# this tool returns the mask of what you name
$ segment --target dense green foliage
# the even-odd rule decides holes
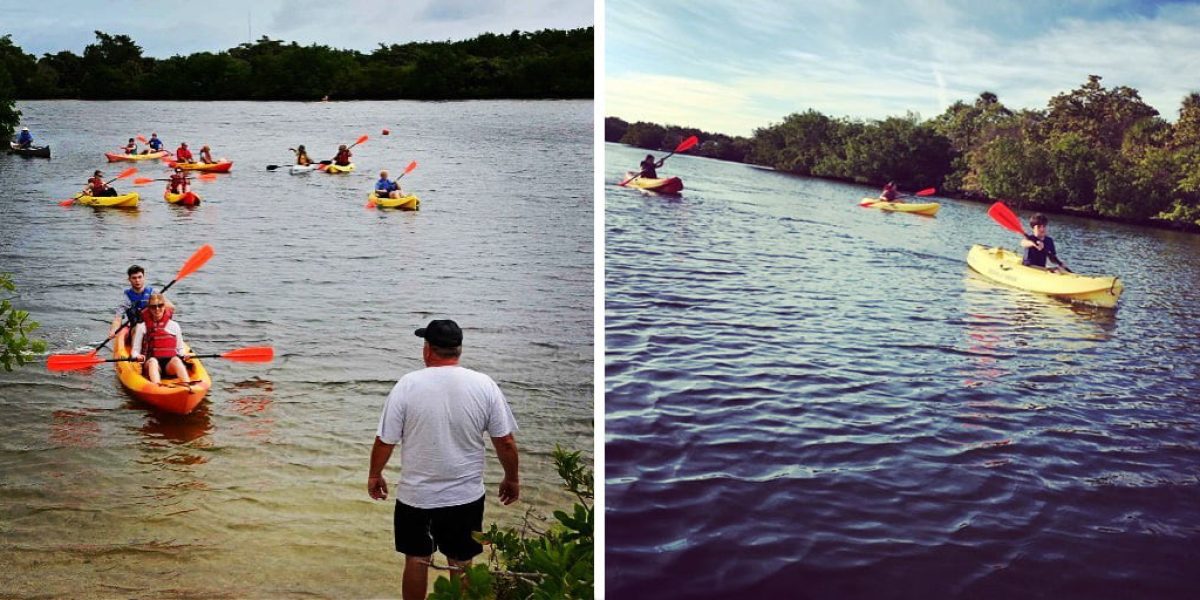
[[[1200,92],[1184,97],[1177,122],[1170,124],[1128,87],[1105,88],[1093,74],[1079,88],[1051,97],[1046,109],[1013,111],[1005,107],[994,93],[984,92],[972,103],[956,102],[935,118],[923,121],[914,114],[871,121],[836,119],[811,110],[786,116],[782,122],[755,130],[751,138],[714,137],[717,147],[749,148],[741,160],[800,175],[832,178],[878,185],[894,179],[905,191],[937,186],[939,193],[952,196],[1001,199],[1016,206],[1051,211],[1069,211],[1141,221],[1158,219],[1200,226]],[[699,130],[642,123],[629,124],[611,116],[605,122],[605,140],[665,151],[686,135],[708,136]],[[700,151],[700,155],[739,160]]]
[[[26,72],[22,69],[27,66],[21,58],[25,56],[11,41],[11,35],[0,36],[0,141],[6,141],[12,138],[15,127],[19,124],[20,112],[15,107],[15,102],[17,87],[15,81],[24,77]]]
[[[16,98],[149,99],[203,100],[318,100],[325,96],[335,99],[416,99],[427,100],[519,98],[593,98],[593,27],[569,30],[544,30],[530,33],[486,34],[460,42],[419,42],[380,46],[370,54],[320,45],[301,46],[267,38],[216,53],[206,52],[160,59],[143,56],[141,48],[128,36],[95,32],[96,42],[86,47],[82,57],[66,50],[36,58],[23,52],[6,37],[0,44],[0,73],[7,63]]]
[[[591,599],[594,595],[594,514],[591,502],[594,493],[593,472],[579,452],[567,452],[556,446],[553,457],[559,476],[564,480],[564,487],[577,497],[571,512],[555,511],[554,516],[558,522],[547,531],[535,531],[526,518],[526,529],[536,534],[531,536],[511,528],[501,530],[494,523],[489,530],[479,535],[480,541],[493,547],[492,566],[505,570],[489,571],[489,565],[479,564],[469,567],[463,575],[468,585],[446,578],[435,581],[435,592],[428,597],[432,600],[452,600],[525,599],[550,600]]]
[[[31,353],[42,353],[47,348],[44,341],[31,339],[27,336],[39,327],[38,323],[28,319],[28,311],[16,310],[10,302],[11,297],[0,298],[0,365],[7,371],[12,371],[14,366],[19,366],[31,361]],[[0,290],[5,294],[15,292],[15,286],[7,273],[0,273]]]

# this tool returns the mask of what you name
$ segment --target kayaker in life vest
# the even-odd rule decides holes
[[[1030,220],[1030,226],[1034,233],[1021,239],[1021,246],[1027,249],[1022,264],[1026,266],[1036,267],[1045,269],[1047,258],[1063,269],[1070,271],[1066,264],[1057,257],[1055,245],[1053,239],[1047,235],[1047,228],[1048,220],[1043,214],[1037,213]],[[1049,270],[1057,272],[1059,268],[1053,268]]]
[[[164,145],[162,141],[158,138],[156,133],[153,133],[147,143],[150,148],[152,152],[157,152],[161,151]]]
[[[189,163],[193,162],[193,155],[187,146],[187,142],[182,142],[178,149],[175,152],[176,162]]]
[[[640,172],[642,177],[653,179],[657,178],[657,174],[656,169],[663,166],[665,158],[656,162],[652,154],[647,154],[646,158],[640,163],[641,170]]]
[[[123,321],[129,323],[131,328],[139,322],[151,296],[154,292],[152,288],[146,285],[145,271],[141,266],[134,264],[127,269],[127,275],[130,287],[123,291],[122,299],[110,326],[108,337],[111,339],[121,326]],[[174,308],[169,302],[168,307],[173,312]]]
[[[303,166],[307,166],[313,164],[307,153],[304,145],[300,145],[295,149],[291,149],[296,155],[296,165]]]
[[[216,161],[212,159],[211,152],[209,146],[205,145],[201,149],[199,155],[199,162],[207,164],[214,164]]]
[[[88,181],[81,193],[83,195],[95,197],[114,197],[119,195],[113,187],[107,185],[100,170],[95,170],[93,175]]]
[[[897,188],[894,181],[889,181],[884,187],[880,194],[879,199],[890,202],[901,202]]]
[[[176,167],[173,173],[168,180],[168,191],[173,194],[186,194],[190,189],[190,182],[183,168]]]
[[[333,160],[333,163],[339,166],[348,166],[351,160],[352,154],[345,144],[339,146],[338,151]]]
[[[28,128],[29,127],[22,127],[21,131],[16,141],[19,148],[26,149],[31,147],[33,142],[33,138]]]
[[[380,172],[380,177],[375,186],[375,193],[378,198],[399,198],[401,194],[399,183],[388,178],[388,171],[385,170]]]
[[[129,138],[128,142],[123,148],[124,154],[130,155],[137,154],[137,144],[135,138]]]
[[[146,376],[152,383],[160,383],[163,372],[169,373],[183,383],[190,383],[190,379],[182,357],[185,351],[181,328],[172,318],[173,311],[169,310],[164,296],[160,293],[152,293],[142,315],[143,322],[135,326],[131,346],[132,358],[143,363]]]

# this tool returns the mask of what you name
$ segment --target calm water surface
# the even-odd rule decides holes
[[[273,344],[278,358],[266,366],[209,359],[214,388],[196,413],[182,418],[158,414],[129,399],[108,367],[54,375],[35,363],[0,378],[0,597],[399,597],[401,560],[392,547],[391,502],[372,502],[364,491],[368,456],[383,399],[397,378],[420,365],[421,341],[411,332],[432,318],[455,318],[465,329],[464,365],[492,375],[506,393],[521,427],[523,502],[506,509],[490,498],[485,519],[515,526],[529,506],[546,513],[571,504],[548,458],[555,444],[591,452],[593,433],[593,107],[591,102],[529,102],[183,103],[27,102],[18,104],[39,142],[52,144],[53,161],[0,156],[0,271],[12,272],[21,292],[17,304],[31,312],[53,352],[71,352],[103,339],[131,263],[145,265],[152,285],[163,286],[202,243],[215,247],[214,259],[170,290],[184,334],[198,352],[215,353],[250,345]],[[173,149],[183,140],[235,160],[232,174],[196,186],[205,201],[193,210],[163,203],[161,183],[138,189],[121,180],[118,190],[142,190],[144,203],[136,212],[56,206],[75,193],[95,167],[115,177],[127,164],[106,165],[103,156],[130,137],[155,132]],[[348,176],[268,172],[265,165],[290,163],[288,148],[304,143],[318,161],[366,133],[372,138],[353,150],[359,170]],[[414,159],[420,166],[400,182],[423,201],[420,212],[365,211],[365,197],[382,167],[397,175]],[[491,496],[502,475],[493,455],[484,478]],[[166,176],[163,165],[139,164],[140,176]],[[546,164],[554,164],[554,186],[546,185]]]
[[[1050,228],[1062,255],[1076,271],[1119,274],[1128,286],[1117,312],[1083,309],[990,283],[971,273],[964,258],[973,243],[1015,247],[1018,239],[986,217],[986,205],[946,200],[937,218],[879,212],[855,206],[872,188],[794,177],[746,166],[685,156],[672,157],[660,174],[682,176],[687,187],[680,198],[657,197],[614,185],[646,152],[610,143],[606,150],[606,580],[611,597],[946,598],[1193,598],[1200,579],[1200,382],[1200,237],[1052,215]]]

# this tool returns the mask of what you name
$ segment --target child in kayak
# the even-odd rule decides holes
[[[93,175],[83,189],[80,194],[93,197],[114,197],[119,195],[115,189],[107,185],[100,170],[95,170]]]
[[[16,142],[19,148],[26,149],[30,148],[33,142],[33,138],[28,128],[23,126]]]
[[[163,142],[158,138],[156,133],[153,133],[147,143],[149,147],[152,152],[158,152],[162,150],[163,146]]]
[[[193,162],[193,156],[190,150],[189,150],[186,142],[181,142],[180,146],[175,153],[176,162],[187,163]]]
[[[184,343],[180,327],[172,318],[173,311],[169,311],[165,298],[161,293],[152,293],[150,297],[146,309],[142,314],[143,321],[135,326],[131,347],[133,359],[143,363],[146,376],[152,383],[159,384],[164,371],[179,379],[181,383],[190,383],[186,367],[181,357],[185,354]]]
[[[1043,214],[1039,213],[1030,218],[1030,224],[1033,234],[1025,236],[1021,241],[1021,246],[1027,249],[1022,264],[1028,266],[1046,269],[1046,262],[1048,258],[1067,272],[1071,272],[1067,265],[1057,257],[1055,245],[1053,239],[1047,235],[1047,219]],[[1049,270],[1057,272],[1058,267]]]
[[[338,151],[333,160],[333,163],[339,166],[348,166],[351,162],[352,154],[347,146],[343,144],[339,146]]]
[[[124,153],[128,155],[132,155],[137,154],[137,144],[135,138],[129,138],[128,142],[123,148]]]
[[[296,165],[303,166],[307,166],[313,164],[307,153],[304,145],[300,145],[295,149],[291,149],[296,155]]]
[[[657,178],[656,168],[662,167],[665,161],[665,158],[656,162],[652,154],[647,154],[646,158],[640,163],[641,170],[639,174],[643,177],[653,179]]]
[[[209,146],[203,145],[200,151],[199,156],[199,162],[207,164],[213,164],[217,162],[212,159],[211,152]]]
[[[378,198],[398,198],[402,195],[398,182],[388,179],[388,171],[384,170],[380,172],[380,177],[375,186],[375,193]]]
[[[183,168],[176,167],[173,172],[168,181],[168,191],[173,194],[186,194],[190,189],[189,181]]]
[[[896,185],[894,181],[889,181],[884,187],[879,196],[880,200],[891,202],[903,202],[899,197]]]

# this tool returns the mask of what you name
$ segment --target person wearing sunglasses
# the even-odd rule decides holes
[[[185,352],[184,343],[180,326],[172,318],[173,313],[162,294],[156,292],[151,295],[142,317],[142,322],[136,325],[131,346],[133,359],[143,363],[146,376],[152,383],[159,384],[164,371],[184,383],[190,383],[190,378],[182,358]]]

